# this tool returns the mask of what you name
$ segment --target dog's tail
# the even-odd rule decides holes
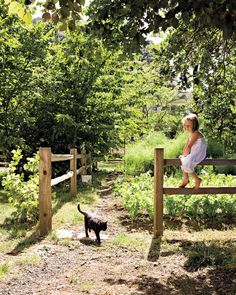
[[[77,207],[78,211],[84,215],[87,214],[85,212],[81,211],[80,206],[80,204],[78,204]]]

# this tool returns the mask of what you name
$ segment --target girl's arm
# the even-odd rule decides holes
[[[196,132],[194,132],[191,136],[190,140],[189,138],[188,140],[183,151],[183,156],[187,156],[190,152],[191,148],[196,141],[199,137],[199,134]]]
[[[187,154],[187,149],[189,142],[189,138],[188,138],[186,143],[183,149],[182,156],[186,156],[188,153]]]

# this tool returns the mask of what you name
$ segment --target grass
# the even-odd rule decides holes
[[[33,255],[29,256],[23,257],[17,260],[15,264],[21,266],[34,266],[39,265],[40,261],[40,257],[37,255]]]
[[[70,203],[65,203],[60,209],[53,217],[53,228],[56,229],[60,228],[62,226],[64,227],[72,225],[81,224],[83,220],[83,217],[80,213],[79,215],[76,206],[77,205],[73,202],[68,202]]]
[[[8,274],[10,270],[14,269],[15,267],[34,266],[39,265],[40,261],[40,257],[37,255],[30,255],[32,256],[19,257],[21,258],[14,259],[10,261],[0,264],[0,280],[5,278]]]
[[[2,197],[4,193],[0,191],[0,213],[1,211],[0,218],[0,241],[1,239],[0,248],[0,253],[2,253],[6,252],[10,249],[14,248],[25,235],[25,229],[20,225],[18,226],[10,224],[6,222],[10,216],[13,211],[14,213],[14,208],[9,204],[5,202]]]
[[[71,277],[70,275],[68,279],[70,284],[77,284],[78,280],[78,277],[75,275],[71,275]]]
[[[100,171],[113,172],[113,171],[118,172],[123,172],[124,170],[124,161],[120,160],[122,161],[117,161],[111,162],[113,161],[108,162],[104,161],[98,163],[98,168]]]
[[[0,224],[2,224],[6,219],[7,218],[10,216],[13,211],[14,213],[14,208],[8,203],[2,203],[0,202],[1,211],[0,218]],[[0,228],[0,234],[2,229],[3,228]]]
[[[94,180],[92,186],[85,184],[80,184],[76,198],[72,198],[69,193],[61,188],[57,189],[56,197],[53,201],[53,211],[54,213],[52,223],[53,221],[53,229],[58,229],[62,227],[66,227],[68,226],[81,224],[83,221],[83,215],[79,214],[77,208],[77,204],[83,204],[83,209],[86,211],[92,204],[96,204],[98,197],[97,193],[97,189],[101,184],[104,178],[105,174],[100,174],[98,179]]]
[[[4,278],[7,274],[10,268],[10,263],[7,262],[5,263],[0,264],[0,279]]]
[[[78,288],[80,292],[87,293],[92,289],[94,285],[94,281],[92,280],[87,280],[83,282],[81,282],[80,281],[79,286]]]
[[[208,266],[219,267],[223,267],[227,268],[236,267],[236,243],[232,241],[228,241],[224,243],[216,242],[212,242],[200,241],[202,242],[193,243],[192,245],[184,246],[183,244],[183,252],[188,259],[185,264],[188,267],[192,268],[196,270],[202,267]]]
[[[126,174],[136,175],[153,169],[154,153],[154,148],[159,147],[164,148],[164,158],[177,158],[182,152],[183,147],[186,139],[186,133],[179,134],[175,139],[170,139],[160,132],[152,132],[146,136],[141,140],[133,144],[128,146],[125,158],[126,160]]]
[[[130,234],[124,233],[120,233],[122,234],[117,235],[111,242],[112,245],[118,247],[125,248],[132,251],[136,251],[143,250],[146,248],[147,248],[147,242],[142,238]]]
[[[222,230],[208,229],[204,229],[199,231],[195,231],[191,230],[191,231],[187,228],[185,228],[189,230],[171,230],[166,229],[164,233],[164,237],[169,241],[172,237],[176,236],[178,240],[187,240],[192,242],[209,241],[220,241],[224,242],[236,237],[236,230],[234,229]]]
[[[224,269],[224,270],[236,268],[236,242],[234,238],[236,233],[234,230],[223,231],[205,230],[200,232],[192,231],[191,233],[187,227],[185,230],[178,231],[174,230],[172,231],[164,230],[164,236],[156,239],[153,239],[149,249],[148,258],[149,261],[157,261],[161,257],[166,257],[174,255],[178,255],[186,258],[184,265],[187,271],[193,272],[206,267],[211,267],[217,269]]]
[[[236,267],[236,243],[235,239],[236,235],[236,229],[231,229],[222,231],[209,229],[200,231],[190,231],[186,227],[186,230],[165,230],[161,245],[161,256],[166,256],[170,255],[174,253],[179,254],[186,256],[187,260],[185,266],[194,270],[204,267],[208,266],[229,268]]]

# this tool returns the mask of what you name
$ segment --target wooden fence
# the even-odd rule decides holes
[[[164,179],[164,166],[181,166],[181,162],[180,159],[164,159],[164,148],[155,148],[154,153],[154,237],[158,237],[163,235],[163,194],[171,195],[175,195],[182,194],[180,195],[197,194],[236,194],[236,187],[200,187],[197,191],[193,188],[163,187]],[[236,159],[205,159],[198,165],[236,165]]]
[[[39,207],[40,215],[39,213],[40,225],[40,235],[44,236],[49,233],[52,229],[52,215],[51,192],[51,187],[55,185],[68,179],[70,179],[70,193],[74,198],[77,194],[77,174],[83,175],[87,175],[88,161],[92,155],[86,154],[86,150],[82,150],[81,154],[78,154],[76,148],[70,148],[70,154],[52,154],[51,148],[40,148],[39,151],[40,158],[39,171]],[[70,171],[63,175],[53,179],[51,178],[52,172],[52,162],[65,161],[70,160]],[[79,159],[81,163],[81,167],[77,170],[77,160]]]

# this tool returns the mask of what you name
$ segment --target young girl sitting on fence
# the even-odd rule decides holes
[[[194,114],[190,114],[183,118],[182,121],[185,132],[186,131],[190,134],[184,148],[181,156],[179,157],[182,163],[183,178],[182,183],[180,187],[184,188],[189,182],[189,174],[193,177],[195,181],[194,189],[197,190],[200,186],[202,179],[198,176],[194,170],[195,166],[202,161],[203,161],[206,156],[206,144],[205,139],[203,135],[199,130],[199,124],[197,116]]]

